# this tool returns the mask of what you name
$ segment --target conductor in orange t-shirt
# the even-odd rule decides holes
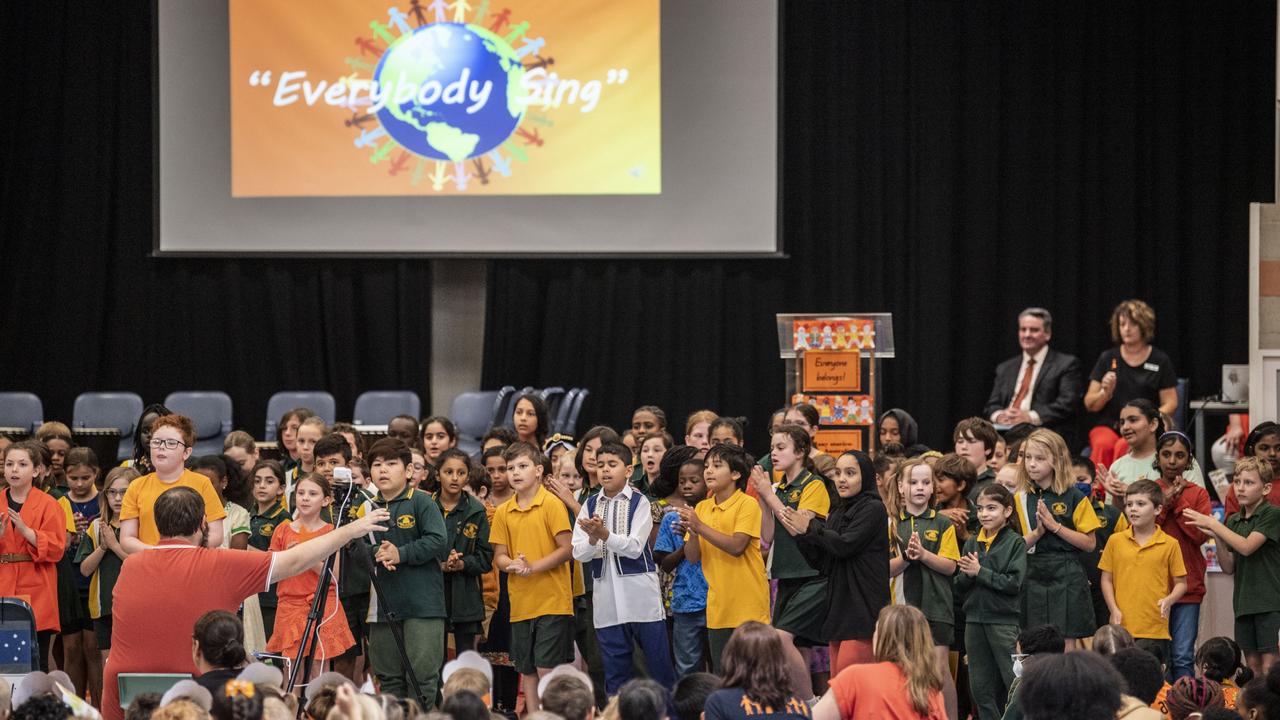
[[[210,610],[236,611],[243,599],[265,590],[268,586],[307,571],[346,544],[373,531],[384,531],[389,514],[385,509],[373,509],[354,522],[281,551],[267,553],[208,548],[208,525],[203,498],[193,489],[183,487],[164,492],[154,504],[154,516],[161,538],[157,546],[129,556],[124,562],[113,595],[113,643],[104,674],[102,714],[106,720],[120,720],[123,715],[118,696],[119,673],[194,673],[191,637],[196,620]]]

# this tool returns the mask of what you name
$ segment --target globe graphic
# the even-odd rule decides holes
[[[456,162],[481,155],[500,145],[515,131],[523,117],[525,92],[521,84],[525,69],[506,40],[481,27],[458,23],[439,22],[421,27],[397,39],[381,57],[373,76],[383,90],[393,93],[376,116],[389,135],[404,148],[423,157]],[[487,98],[482,95],[486,82],[490,85]]]

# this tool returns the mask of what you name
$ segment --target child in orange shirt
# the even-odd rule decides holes
[[[278,606],[272,635],[267,645],[268,651],[295,657],[304,640],[303,633],[316,590],[322,565],[312,570],[280,582],[277,586]],[[333,525],[322,520],[321,511],[332,503],[332,493],[329,485],[322,475],[313,472],[302,476],[295,485],[295,502],[294,519],[281,523],[273,533],[270,550],[281,551],[333,530]],[[337,657],[355,644],[344,612],[336,593],[336,583],[330,583],[328,588],[314,656],[320,662]],[[335,559],[334,576],[338,572]]]
[[[0,507],[6,512],[0,519],[0,596],[20,597],[31,604],[36,624],[40,669],[47,670],[50,641],[60,629],[57,595],[57,563],[65,552],[68,535],[68,518],[62,507],[49,495],[34,486],[34,481],[50,466],[49,453],[43,444],[33,441],[22,441],[9,446],[4,452],[4,477],[8,485],[0,494]]]

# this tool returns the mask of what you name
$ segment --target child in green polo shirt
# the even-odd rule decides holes
[[[252,494],[254,502],[250,518],[249,550],[268,552],[275,528],[291,519],[291,514],[281,501],[285,491],[286,473],[281,464],[273,460],[261,460],[254,466],[252,473]],[[274,585],[257,596],[263,624],[264,637],[270,637],[274,631],[274,622],[278,600]]]
[[[493,550],[489,542],[489,525],[483,503],[464,491],[469,479],[471,464],[466,452],[451,447],[437,457],[440,488],[435,498],[444,519],[450,549],[443,567],[449,625],[457,653],[475,649],[476,638],[483,633],[482,625],[485,615],[482,578],[492,567]]]
[[[444,639],[446,615],[441,564],[449,557],[445,525],[438,506],[427,493],[409,486],[411,454],[409,447],[396,438],[385,438],[375,443],[366,455],[378,494],[365,508],[386,508],[392,517],[387,530],[373,533],[378,584],[371,589],[369,614],[367,620],[370,625],[368,655],[383,693],[405,698],[417,695],[429,708],[434,706],[439,680],[438,670],[444,663]],[[412,690],[391,629],[387,608],[393,609],[402,625],[406,654],[419,684]]]
[[[905,602],[920,609],[928,621],[939,667],[947,667],[950,649],[955,637],[955,613],[952,580],[960,557],[956,529],[952,522],[932,508],[935,484],[933,469],[923,459],[906,460],[899,468],[900,513],[894,519],[896,528],[894,540],[900,550],[890,561],[890,577],[899,577]],[[954,682],[949,672],[943,674],[943,693],[949,716],[955,717],[957,700]]]
[[[1214,536],[1219,544],[1218,560],[1223,573],[1234,574],[1233,602],[1235,615],[1235,639],[1244,651],[1247,665],[1260,677],[1278,660],[1277,642],[1280,631],[1280,509],[1266,501],[1273,479],[1272,467],[1267,460],[1252,456],[1239,459],[1234,467],[1233,486],[1241,510],[1223,522],[1188,508],[1183,510],[1183,516],[1195,526]]]
[[[772,436],[770,459],[772,468],[782,476],[775,485],[759,464],[753,468],[751,477],[762,512],[761,546],[769,546],[769,576],[778,582],[771,623],[781,634],[792,680],[792,689],[798,697],[808,700],[814,697],[809,667],[810,648],[827,643],[822,629],[825,618],[826,578],[805,560],[794,537],[800,531],[786,524],[787,510],[811,512],[815,518],[825,519],[830,511],[831,499],[824,479],[810,469],[811,437],[799,424],[783,423]]]

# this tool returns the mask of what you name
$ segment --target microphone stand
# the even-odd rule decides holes
[[[290,671],[285,689],[285,693],[291,693],[298,684],[306,685],[309,678],[311,665],[314,661],[319,643],[319,631],[327,603],[327,596],[332,580],[332,570],[340,549],[329,555],[324,561],[302,635],[302,640]],[[333,512],[335,527],[346,523],[351,500],[355,494],[353,483],[343,483],[335,487],[347,486],[342,500]],[[347,622],[344,616],[341,622]]]
[[[422,709],[430,706],[422,695],[419,682],[407,652],[402,619],[396,609],[387,600],[388,596],[384,589],[381,576],[384,571],[374,560],[374,546],[362,544],[360,540],[353,540],[349,547],[354,546],[355,551],[353,555],[369,573],[378,601],[378,606],[388,625],[399,654],[402,668],[408,680],[412,695]]]

